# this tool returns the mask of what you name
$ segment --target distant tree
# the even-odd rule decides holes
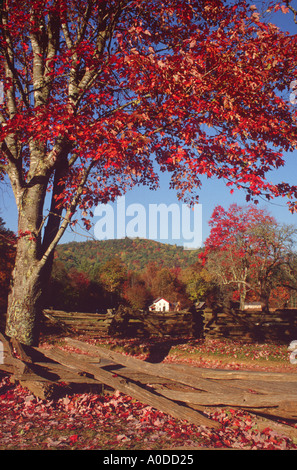
[[[230,292],[230,288],[235,291],[240,303],[240,308],[243,309],[245,300],[249,291],[256,293],[265,310],[269,310],[269,300],[272,289],[283,284],[285,269],[291,257],[297,231],[295,227],[284,225],[279,225],[274,218],[263,209],[259,209],[252,205],[246,207],[242,207],[232,204],[227,211],[220,206],[216,207],[210,220],[211,232],[205,243],[205,250],[200,256],[213,279]]]
[[[155,279],[157,275],[159,270],[161,269],[161,264],[160,266],[157,262],[153,262],[151,260],[146,266],[143,272],[142,273],[142,278],[144,281],[147,288],[152,294],[154,297],[153,288],[155,282]]]
[[[277,308],[282,309],[289,307],[292,293],[290,289],[282,285],[275,287],[271,290],[269,301],[269,307]]]
[[[297,253],[293,252],[287,261],[286,265],[283,268],[282,278],[283,284],[282,284],[285,289],[288,289],[291,295],[291,298],[296,299],[297,297]]]
[[[269,222],[275,222],[265,211],[258,209],[252,205],[245,207],[238,206],[237,204],[232,204],[227,211],[221,206],[217,206],[214,210],[209,222],[211,228],[211,232],[205,243],[205,248],[203,252],[200,256],[206,268],[213,278],[219,285],[224,287],[225,291],[232,289],[237,291],[240,303],[240,308],[243,309],[248,287],[248,278],[253,256],[249,235],[249,231],[254,224],[268,218]]]
[[[152,299],[151,294],[149,290],[146,286],[144,281],[140,276],[133,273],[129,273],[129,277],[124,286],[123,293],[124,298],[129,304],[133,309],[140,310],[145,310]]]
[[[169,299],[167,300],[172,300],[173,294],[175,297],[175,278],[171,272],[168,268],[160,268],[157,272],[152,282],[152,293],[154,297],[164,297]]]
[[[207,296],[213,288],[213,281],[211,276],[205,267],[203,267],[201,261],[197,261],[196,263],[184,269],[181,274],[181,279],[185,286],[186,292],[190,300],[195,303],[206,300]]]
[[[75,310],[82,311],[90,311],[90,284],[91,286],[90,280],[86,273],[79,271],[73,268],[69,273],[70,286],[75,304],[76,307]]]
[[[127,278],[127,271],[123,263],[117,258],[113,258],[105,263],[100,269],[99,281],[107,293],[108,298],[110,303],[109,307],[114,307],[118,306],[121,300],[123,293],[123,289],[124,283]]]
[[[191,302],[186,292],[184,283],[182,281],[177,275],[176,270],[163,267],[157,271],[156,275],[152,281],[151,291],[154,298],[163,297],[168,300],[174,303],[179,303],[181,308],[188,308],[191,306]]]
[[[90,280],[86,273],[79,271],[74,268],[68,271],[62,261],[55,260],[49,287],[49,293],[47,301],[47,306],[68,311],[89,311],[94,310],[94,305],[92,291],[92,285]]]
[[[7,305],[7,299],[9,291],[10,282],[14,266],[15,261],[16,245],[16,237],[14,233],[5,227],[5,221],[0,217],[0,313],[6,311]]]
[[[283,289],[288,282],[293,271],[291,270],[292,263],[296,256],[294,250],[296,246],[297,234],[297,227],[292,225],[272,223],[265,221],[257,223],[251,229],[249,235],[251,244],[250,247],[253,253],[253,261],[251,268],[250,283],[255,292],[257,292],[265,310],[269,311],[269,302],[272,291],[278,289],[283,292]]]

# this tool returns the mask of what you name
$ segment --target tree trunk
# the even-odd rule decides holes
[[[264,283],[261,283],[260,296],[260,301],[262,305],[262,311],[266,313],[269,313],[269,302],[271,293],[271,289]]]
[[[270,295],[266,293],[263,293],[260,297],[260,301],[262,305],[262,311],[265,313],[269,313],[269,299]]]
[[[6,334],[10,337],[15,338],[24,344],[29,345],[37,344],[38,338],[37,327],[44,297],[44,288],[48,284],[51,268],[51,256],[45,261],[41,262],[42,253],[41,246],[42,211],[44,200],[45,188],[44,184],[36,184],[36,185],[26,189],[23,193],[18,206],[19,211],[18,230],[18,239],[16,253],[15,265],[12,276],[10,292],[8,299],[8,304],[6,326]]]
[[[38,334],[35,330],[35,327],[38,323],[38,319],[40,311],[40,301],[42,297],[42,288],[38,274],[33,266],[32,260],[27,256],[20,254],[14,270],[10,294],[9,293],[8,303],[6,329],[6,334],[11,337],[17,338],[21,342],[25,344],[31,345],[35,344]]]
[[[45,296],[45,289],[48,284],[51,268],[48,263],[41,269],[36,255],[36,251],[32,245],[37,243],[33,240],[29,240],[27,236],[18,240],[15,268],[13,274],[11,285],[11,290],[8,299],[8,303],[6,327],[6,334],[10,337],[18,339],[22,343],[28,345],[38,345],[40,318]]]
[[[246,295],[246,289],[245,284],[242,288],[242,286],[239,287],[243,290],[240,291],[240,304],[239,308],[242,312],[244,310]]]

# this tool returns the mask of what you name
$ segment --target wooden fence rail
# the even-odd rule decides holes
[[[110,310],[105,314],[74,312],[68,312],[53,310],[44,310],[44,315],[47,321],[51,322],[73,331],[87,333],[91,335],[119,333],[125,334],[128,336],[136,336],[140,335],[149,336],[153,335],[158,336],[190,336],[197,337],[201,335],[202,322],[200,313],[182,312],[155,313],[143,312],[128,314],[124,311],[119,312]]]
[[[127,311],[116,311],[110,310],[103,314],[44,310],[45,319],[60,325],[67,329],[77,332],[83,332],[91,335],[120,333],[132,337],[141,336],[158,336],[208,338],[218,339],[223,338],[248,341],[274,341],[287,343],[297,338],[297,309],[277,310],[265,314],[260,311],[251,311],[242,312],[231,310],[227,312],[215,312],[206,309],[198,312],[183,311],[179,312],[139,312],[127,315]]]
[[[203,315],[203,333],[204,337],[217,339],[222,338],[229,338],[234,340],[257,341],[272,341],[288,343],[293,340],[297,339],[297,309],[285,309],[283,310],[276,310],[266,313],[256,310],[252,310],[241,312],[231,310],[224,313],[220,312],[216,313],[210,310],[204,310]]]
[[[41,348],[25,347],[16,342],[12,344],[0,333],[0,340],[4,343],[6,355],[5,363],[0,365],[0,369],[11,375],[11,380],[18,382],[40,399],[51,399],[58,395],[72,393],[74,385],[96,386],[99,393],[110,390],[115,390],[128,395],[142,403],[164,412],[173,417],[194,424],[219,429],[222,425],[210,416],[209,411],[219,408],[237,408],[245,410],[253,414],[259,423],[293,439],[297,439],[297,431],[295,427],[278,423],[274,420],[287,420],[297,422],[297,375],[292,373],[278,373],[203,369],[182,364],[154,364],[71,338],[65,338],[66,343],[63,347]],[[67,350],[70,345],[71,351]]]

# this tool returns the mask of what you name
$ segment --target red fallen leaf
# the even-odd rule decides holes
[[[78,435],[77,434],[70,436],[70,438],[69,439],[71,443],[73,443],[77,442],[78,438]]]
[[[264,434],[268,436],[271,432],[271,429],[268,427],[262,430],[263,435]]]

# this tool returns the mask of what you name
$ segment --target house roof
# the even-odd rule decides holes
[[[170,304],[173,303],[169,301],[162,297],[158,297],[160,298],[155,299],[151,305],[150,306],[154,305],[156,303],[161,300],[163,300],[168,303]]]
[[[169,300],[164,299],[164,297],[159,297],[153,301],[152,305],[153,305],[157,302],[159,302],[159,300],[165,300],[165,302],[168,302],[170,304]]]

